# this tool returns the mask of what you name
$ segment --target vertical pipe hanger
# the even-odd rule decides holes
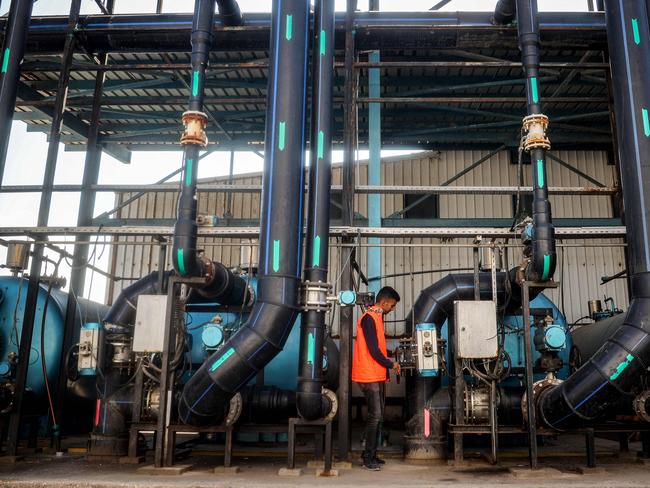
[[[2,184],[14,110],[15,106],[20,75],[20,67],[25,51],[28,27],[32,12],[33,0],[12,0],[8,16],[4,38],[0,54],[0,187]]]
[[[309,178],[309,194],[307,215],[306,256],[304,277],[306,290],[314,289],[318,304],[309,304],[310,310],[302,312],[300,344],[297,406],[299,414],[307,420],[313,420],[327,416],[333,406],[322,396],[323,376],[323,351],[325,336],[325,316],[327,311],[329,232],[333,114],[332,100],[334,73],[334,28],[335,0],[317,0],[313,25],[312,70],[311,144]],[[309,296],[309,290],[304,296]]]

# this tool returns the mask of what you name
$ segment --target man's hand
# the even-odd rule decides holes
[[[392,368],[395,372],[395,373],[399,375],[401,372],[401,368],[399,363],[397,362],[393,362],[393,364]]]

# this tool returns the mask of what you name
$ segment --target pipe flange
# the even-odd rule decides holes
[[[646,403],[650,396],[650,390],[645,390],[634,399],[633,403],[633,407],[635,412],[640,418],[646,422],[650,422],[650,414],[646,408]]]
[[[331,407],[329,413],[325,416],[324,421],[331,421],[335,418],[338,411],[338,400],[336,394],[332,391],[326,388],[322,388],[322,394],[330,403]]]
[[[207,126],[208,118],[205,113],[197,111],[187,111],[182,114],[182,122],[185,128],[180,141],[181,145],[195,144],[205,147],[208,143],[208,139],[204,129]]]
[[[551,146],[550,141],[545,134],[549,124],[549,120],[547,116],[543,114],[533,114],[525,117],[522,122],[523,131],[527,133],[523,142],[524,148],[527,152],[535,148],[541,148],[549,150]]]
[[[302,311],[310,311],[325,312],[329,311],[332,305],[328,299],[328,296],[332,290],[332,286],[331,284],[319,281],[317,282],[305,281],[301,283]]]
[[[229,406],[228,413],[224,421],[225,426],[230,426],[235,424],[239,418],[242,412],[243,408],[243,403],[241,394],[238,391],[230,400]]]
[[[553,376],[550,375],[542,380],[538,381],[533,384],[533,401],[536,403],[543,391],[550,388],[560,385],[563,381]],[[528,424],[528,415],[527,411],[528,403],[527,394],[525,391],[521,400],[521,408],[523,420],[525,424]],[[535,408],[538,408],[538,405],[535,405]]]

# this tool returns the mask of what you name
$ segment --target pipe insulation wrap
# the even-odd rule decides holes
[[[648,231],[650,210],[646,193],[650,185],[650,124],[645,115],[650,107],[650,47],[647,10],[644,2],[632,0],[611,0],[606,3],[606,18],[616,120],[627,235],[627,253],[631,302],[623,323],[587,363],[561,385],[543,392],[538,399],[538,406],[542,420],[549,426],[561,430],[586,421],[592,421],[610,412],[621,397],[630,397],[639,386],[639,377],[647,372],[650,360],[650,235]]]
[[[314,35],[312,47],[312,88],[313,98],[311,114],[311,143],[309,181],[309,193],[307,217],[305,281],[327,283],[328,277],[329,234],[331,175],[331,160],[333,117],[332,103],[334,72],[334,20],[335,4],[334,0],[319,0],[316,4],[313,29]],[[321,311],[311,310],[302,313],[301,325],[298,386],[297,391],[297,406],[299,414],[307,420],[315,420],[326,416],[331,408],[329,401],[321,394],[324,379],[322,374],[326,307]]]
[[[259,274],[256,303],[247,322],[216,353],[209,357],[184,387],[179,403],[179,417],[181,421],[197,425],[220,422],[226,416],[229,399],[250,381],[283,347],[299,312],[299,292],[301,265],[303,194],[304,182],[305,122],[309,6],[308,0],[274,0],[270,58],[261,224]]]

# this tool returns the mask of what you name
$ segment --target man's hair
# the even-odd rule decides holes
[[[398,302],[400,301],[400,296],[397,291],[393,288],[389,286],[385,286],[380,289],[376,296],[376,304],[383,300],[390,299],[394,300]]]

